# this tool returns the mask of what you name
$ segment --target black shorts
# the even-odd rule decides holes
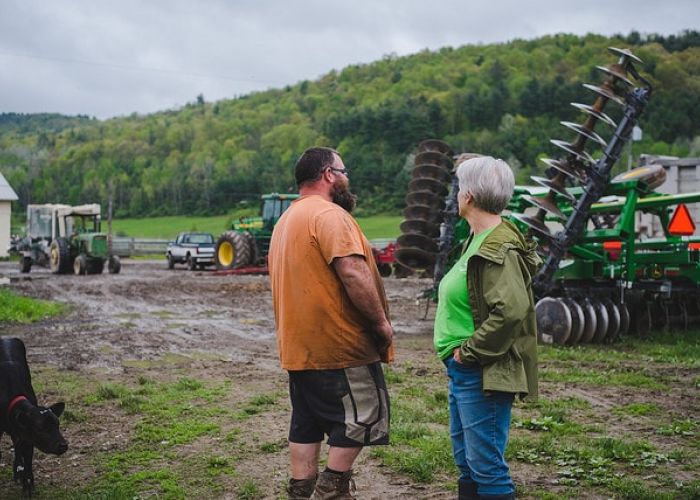
[[[289,371],[289,385],[292,413],[289,435],[289,441],[295,443],[316,443],[323,440],[324,434],[328,436],[327,444],[337,447],[359,447],[369,445],[388,445],[389,435],[389,400],[380,362],[368,365],[342,369]]]

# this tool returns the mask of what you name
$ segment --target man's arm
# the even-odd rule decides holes
[[[393,336],[393,329],[386,315],[369,267],[363,256],[357,255],[352,255],[345,257],[335,258],[332,263],[334,268],[342,283],[347,294],[354,305],[367,319],[369,325],[377,335],[377,343],[381,354],[385,353],[392,342]]]

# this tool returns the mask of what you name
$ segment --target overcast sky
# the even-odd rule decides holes
[[[563,32],[613,34],[637,30],[643,33],[675,34],[684,29],[700,29],[700,0],[430,0],[305,0],[301,1],[227,0],[0,0],[0,112],[53,112],[90,115],[101,118],[177,108],[203,94],[208,102],[319,77],[332,69],[340,69],[349,64],[372,62],[387,54],[407,55],[428,48],[497,42]]]

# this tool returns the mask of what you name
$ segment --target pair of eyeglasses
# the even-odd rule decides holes
[[[348,173],[347,169],[339,169],[331,167],[329,167],[329,170],[339,173],[345,176],[345,177],[349,177],[349,173]]]

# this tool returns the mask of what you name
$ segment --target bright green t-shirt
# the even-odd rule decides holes
[[[496,226],[471,237],[471,241],[464,253],[451,269],[445,274],[440,283],[438,291],[438,303],[434,326],[434,345],[440,359],[444,359],[452,354],[453,350],[472,336],[475,328],[468,293],[466,272],[469,258],[477,252],[485,239],[493,230]]]

